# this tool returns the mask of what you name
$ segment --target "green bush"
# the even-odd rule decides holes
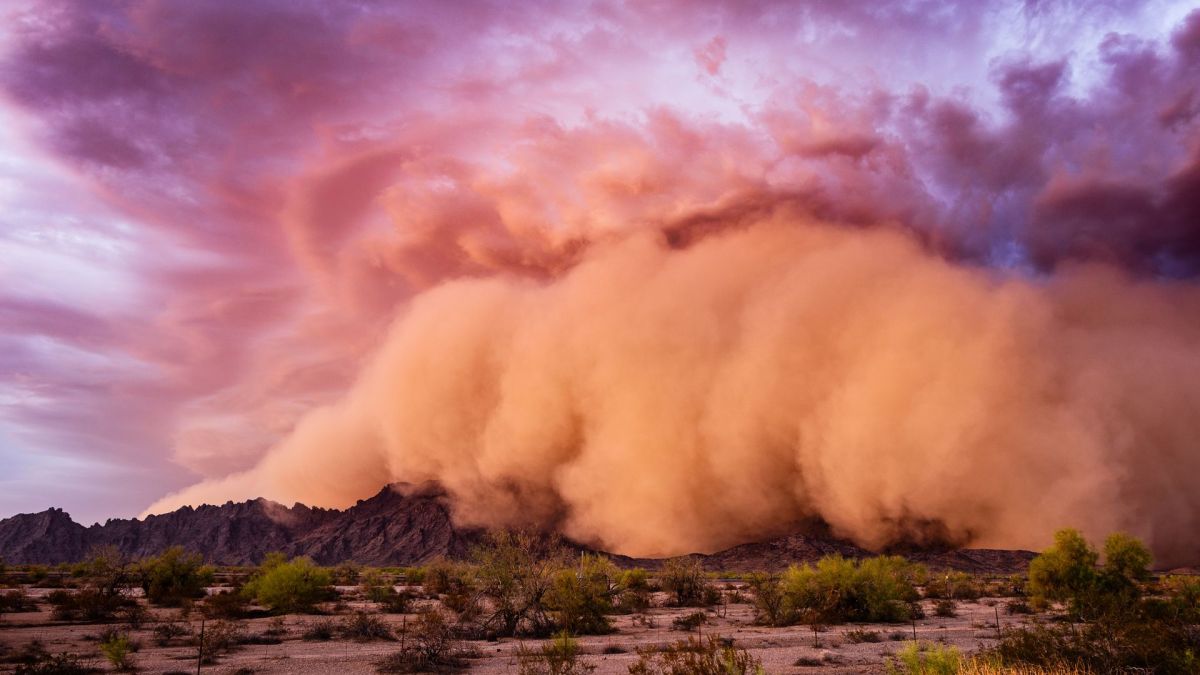
[[[613,612],[613,598],[618,593],[617,579],[620,573],[609,559],[596,555],[582,554],[576,567],[558,570],[554,575],[552,584],[546,596],[546,606],[551,612],[558,627],[571,635],[592,634],[604,634],[612,631],[611,624],[606,615]]]
[[[183,600],[201,598],[206,594],[205,588],[213,582],[213,568],[204,565],[202,556],[197,553],[189,553],[177,545],[167,549],[160,555],[143,560],[138,566],[137,571],[143,591],[150,602],[166,606],[179,606]]]
[[[1028,574],[1029,578],[1027,588],[1031,597],[1048,600],[1067,601],[1077,601],[1091,591],[1095,583],[1098,555],[1077,530],[1067,528],[1055,533],[1055,544],[1031,561]]]
[[[1127,585],[1133,585],[1150,579],[1149,568],[1153,561],[1150,551],[1141,541],[1127,534],[1118,532],[1107,536],[1104,546],[1104,574],[1110,579],[1110,583],[1115,582]]]
[[[773,625],[790,625],[798,623],[889,622],[906,621],[913,617],[915,602],[919,597],[916,586],[924,580],[926,573],[923,566],[909,562],[898,556],[885,556],[856,561],[837,556],[826,556],[814,565],[792,566],[781,577],[761,575],[752,577],[751,584],[755,591],[759,621]]]
[[[649,573],[643,569],[636,568],[622,571],[619,581],[620,591],[617,601],[617,605],[620,611],[631,613],[645,612],[652,605],[652,590]]]
[[[131,655],[134,650],[131,642],[128,636],[123,634],[116,634],[102,641],[99,646],[101,652],[104,656],[115,669],[121,671],[129,671],[134,669]]]
[[[278,614],[311,612],[317,603],[333,598],[331,575],[328,570],[317,566],[308,558],[302,557],[283,562],[278,556],[270,556],[242,589],[244,596],[253,598],[261,605]]]
[[[1109,536],[1105,543],[1105,567],[1097,568],[1099,556],[1077,530],[1065,529],[1055,533],[1055,544],[1033,560],[1030,565],[1028,587],[1031,603],[1034,607],[1047,605],[1049,601],[1064,601],[1075,618],[1092,619],[1106,613],[1116,612],[1136,604],[1141,594],[1140,583],[1150,578],[1148,568],[1152,561],[1149,551],[1140,541],[1121,532]]]

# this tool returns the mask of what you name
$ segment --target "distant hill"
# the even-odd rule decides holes
[[[463,559],[484,536],[483,530],[457,527],[452,521],[449,497],[439,485],[394,484],[344,510],[313,508],[298,504],[290,508],[263,498],[218,506],[187,507],[143,519],[115,519],[89,527],[80,526],[59,508],[32,514],[21,514],[0,521],[0,558],[11,563],[55,563],[80,561],[94,546],[113,545],[133,559],[153,555],[175,544],[204,555],[209,562],[222,565],[255,565],[271,550],[310,557],[322,565],[352,560],[365,565],[386,566],[423,564],[437,558]],[[697,555],[707,569],[718,571],[782,570],[792,563],[810,562],[832,553],[857,558],[874,554],[845,541],[826,535],[796,534],[770,541],[745,544],[708,555]],[[998,574],[1022,572],[1035,554],[1029,551],[961,550],[906,550],[906,556],[935,568]],[[620,565],[657,567],[663,561],[613,556]]]

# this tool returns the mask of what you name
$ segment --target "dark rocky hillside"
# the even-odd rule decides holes
[[[89,527],[80,526],[59,508],[0,520],[0,558],[11,563],[55,563],[79,561],[95,546],[113,545],[134,559],[153,555],[174,544],[203,554],[209,562],[222,565],[256,564],[271,550],[310,557],[320,564],[334,564],[350,560],[376,566],[421,564],[439,557],[463,558],[483,536],[483,531],[458,527],[452,521],[449,497],[437,484],[396,484],[345,510],[312,508],[299,504],[289,507],[264,499],[213,506],[189,507],[143,519],[115,519]],[[745,544],[698,558],[711,571],[781,570],[794,563],[809,562],[832,553],[854,558],[873,555],[864,549],[824,534],[795,534],[765,542]],[[906,556],[935,568],[955,569],[992,574],[1008,574],[1025,570],[1033,552],[962,549],[906,552]],[[613,556],[618,564],[656,567],[663,561]]]

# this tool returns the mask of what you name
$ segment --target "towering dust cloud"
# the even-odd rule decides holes
[[[580,264],[553,282],[498,278],[447,283],[418,297],[395,324],[382,348],[341,403],[313,412],[253,470],[224,480],[207,482],[160,501],[150,511],[253,494],[339,507],[370,494],[386,481],[438,479],[455,495],[459,520],[473,524],[554,526],[573,537],[628,554],[651,555],[707,551],[787,531],[800,518],[820,516],[838,533],[873,548],[923,535],[931,524],[956,541],[984,546],[1041,547],[1055,528],[1073,524],[1096,536],[1120,528],[1146,538],[1164,564],[1198,556],[1200,452],[1200,291],[1188,284],[1133,279],[1115,268],[1093,264],[1066,265],[1047,278],[1017,278],[945,261],[897,230],[835,228],[792,213],[776,213],[680,250],[647,233],[592,249]]]

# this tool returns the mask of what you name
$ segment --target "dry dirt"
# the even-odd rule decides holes
[[[773,628],[753,625],[754,610],[750,604],[733,604],[708,614],[709,622],[700,629],[703,634],[730,638],[762,660],[766,673],[886,673],[886,659],[913,639],[914,624],[863,624],[832,626],[815,634],[808,626]],[[374,673],[377,661],[398,649],[396,642],[306,641],[301,638],[307,625],[326,617],[289,615],[282,619],[287,630],[280,645],[245,645],[202,668],[201,673],[233,673],[237,672],[327,674]],[[688,633],[670,628],[674,618],[697,610],[657,607],[647,612],[651,626],[630,615],[612,617],[617,631],[611,635],[580,637],[581,659],[596,666],[596,675],[624,673],[637,658],[635,650],[685,639]],[[1004,613],[1004,600],[984,599],[974,602],[960,602],[956,618],[934,617],[931,600],[924,603],[928,618],[914,622],[917,639],[948,643],[969,654],[995,640],[997,618],[1004,627],[1022,619]],[[39,612],[5,615],[0,621],[0,644],[14,650],[36,639],[42,641],[49,652],[75,652],[106,668],[95,637],[105,626],[100,624],[65,624],[51,621],[45,604]],[[140,629],[127,632],[142,644],[133,659],[140,673],[196,673],[196,646],[155,646],[150,622]],[[466,642],[480,654],[468,660],[468,673],[518,673],[515,651],[521,645],[537,649],[540,640],[507,640]],[[245,619],[247,634],[261,634],[271,626],[272,618]],[[855,643],[846,636],[852,630],[877,632],[882,641]],[[398,630],[415,615],[379,615]],[[151,609],[156,620],[177,617],[178,610]],[[369,608],[369,604],[350,602],[347,612]],[[185,622],[195,631],[201,626],[198,615]],[[800,659],[821,664],[810,666],[796,665]],[[9,672],[12,666],[0,666],[0,672]],[[41,589],[33,589],[31,595],[42,595]],[[603,653],[620,648],[624,653]]]

